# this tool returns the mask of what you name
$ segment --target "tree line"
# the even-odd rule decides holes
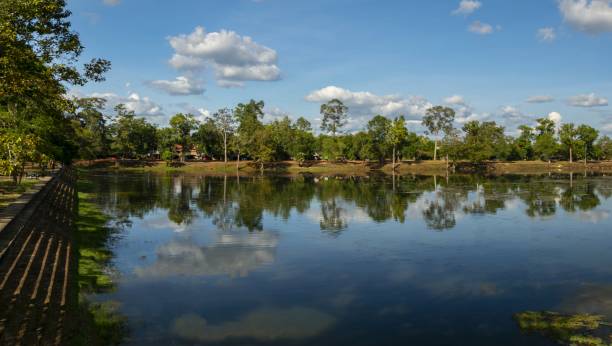
[[[568,123],[559,125],[547,118],[538,118],[535,126],[520,125],[517,136],[507,136],[505,128],[494,121],[468,121],[459,128],[454,128],[455,112],[451,107],[436,106],[428,109],[422,120],[422,126],[428,130],[425,136],[408,130],[405,118],[401,116],[391,119],[381,115],[374,115],[363,130],[351,133],[344,131],[349,115],[349,108],[337,98],[321,105],[321,133],[315,134],[311,123],[302,117],[292,121],[288,116],[264,123],[264,102],[252,100],[247,103],[240,103],[232,108],[223,108],[199,122],[194,115],[179,113],[171,117],[167,127],[158,127],[137,116],[122,105],[115,106],[115,115],[108,117],[103,114],[104,99],[77,99],[78,108],[70,117],[77,136],[80,158],[91,159],[112,156],[124,158],[148,158],[153,152],[168,160],[177,155],[179,160],[183,160],[188,148],[194,148],[211,160],[252,160],[263,166],[265,163],[286,160],[304,161],[313,159],[338,160],[365,160],[395,163],[400,160],[436,160],[442,158],[453,161],[465,160],[473,162],[496,160],[595,160],[610,159],[612,152],[612,143],[608,136],[599,136],[599,132],[589,125]],[[174,149],[177,144],[186,149],[178,152]]]

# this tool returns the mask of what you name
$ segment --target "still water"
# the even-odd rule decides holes
[[[432,177],[419,176],[318,178],[314,177],[212,177],[188,175],[123,174],[87,176],[97,202],[113,219],[110,225],[118,230],[109,246],[113,254],[111,269],[116,287],[109,292],[92,296],[97,301],[114,301],[128,321],[130,332],[125,344],[172,345],[508,345],[555,345],[543,335],[521,332],[513,316],[525,310],[548,310],[566,313],[597,313],[612,321],[612,178],[603,176],[508,176],[489,178],[470,176]]]

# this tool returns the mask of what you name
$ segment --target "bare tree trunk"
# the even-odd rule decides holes
[[[396,169],[396,147],[395,144],[393,147],[393,151],[392,156],[393,154],[392,163],[393,166],[392,167],[394,173]]]
[[[436,138],[434,141],[435,146],[434,147],[434,156],[433,160],[435,161],[437,160],[437,156],[438,142]]]
[[[572,147],[570,147],[569,150],[569,162],[572,163],[573,163]]]
[[[224,131],[224,164],[226,167],[227,163],[227,135]]]
[[[237,158],[236,169],[239,170],[240,158],[240,149],[238,149],[238,154]]]

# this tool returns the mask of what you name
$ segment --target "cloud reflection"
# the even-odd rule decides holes
[[[220,341],[230,338],[253,339],[263,341],[290,339],[303,339],[319,335],[335,323],[335,317],[311,308],[294,307],[285,309],[273,308],[263,308],[255,310],[234,321],[230,321],[219,324],[208,324],[206,320],[199,315],[191,314],[183,315],[175,320],[171,330],[178,336],[187,340],[204,342],[211,341]]]
[[[278,234],[271,232],[260,232],[258,233],[245,233],[219,234],[214,245],[208,246],[201,246],[189,240],[174,240],[157,248],[157,260],[153,265],[146,267],[137,267],[134,272],[138,277],[153,278],[176,276],[194,276],[217,275],[245,276],[251,271],[263,265],[275,262],[276,250],[278,242]]]

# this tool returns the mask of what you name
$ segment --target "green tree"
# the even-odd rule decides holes
[[[396,160],[398,152],[405,143],[408,138],[408,131],[406,127],[405,119],[402,115],[393,120],[387,137],[387,141],[392,148],[392,158],[393,170],[397,169],[396,168]]]
[[[602,136],[598,141],[596,147],[597,147],[598,157],[601,159],[608,160],[612,159],[612,140],[611,138],[607,136]]]
[[[493,121],[487,122],[471,121],[462,126],[465,133],[465,150],[467,158],[474,162],[480,162],[485,160],[498,159],[504,159],[507,154],[508,147],[504,133],[504,128],[498,125]]]
[[[560,143],[568,154],[569,162],[573,162],[573,152],[579,143],[578,132],[574,124],[570,123],[566,124],[563,124],[560,129],[559,134]]]
[[[199,127],[193,135],[193,139],[194,143],[200,152],[214,159],[220,158],[225,155],[224,139],[221,134],[222,131],[218,129],[217,125],[213,119],[208,118],[198,126]]]
[[[234,115],[238,124],[235,140],[235,145],[238,157],[237,162],[237,170],[239,166],[240,158],[241,153],[245,153],[253,158],[253,154],[252,150],[257,134],[263,127],[263,125],[260,120],[264,115],[263,109],[264,107],[264,102],[260,101],[250,100],[250,102],[245,104],[239,102],[234,111]]]
[[[333,99],[328,102],[320,106],[320,113],[322,117],[321,130],[327,133],[330,133],[332,137],[336,137],[337,133],[341,131],[341,128],[345,126],[347,121],[348,113],[348,107],[343,104],[339,99]]]
[[[293,140],[290,143],[289,151],[292,158],[298,161],[300,167],[306,159],[310,159],[314,155],[315,140],[310,122],[301,116],[295,122],[292,127]]]
[[[555,155],[558,149],[558,144],[555,138],[555,124],[552,120],[545,118],[537,119],[538,124],[536,127],[537,134],[534,145],[534,154],[539,158],[550,162],[551,158]]]
[[[425,115],[422,120],[422,125],[428,129],[429,133],[434,136],[434,152],[433,159],[437,160],[438,141],[438,137],[441,132],[448,132],[452,130],[452,126],[455,116],[455,112],[452,108],[440,106],[435,106],[427,110]]]
[[[595,153],[594,152],[594,144],[598,137],[599,133],[596,129],[588,125],[583,124],[583,125],[578,126],[577,131],[578,137],[584,145],[584,160],[585,165],[589,157],[593,157]]]
[[[228,108],[219,109],[214,115],[213,113],[213,118],[217,129],[218,129],[221,134],[223,140],[224,156],[224,163],[227,164],[227,158],[228,138],[232,135],[235,130],[236,126],[236,121],[232,111]]]
[[[367,125],[367,131],[372,151],[374,152],[375,158],[379,160],[382,164],[384,162],[388,152],[388,141],[389,133],[391,126],[391,121],[385,117],[381,115],[377,115],[370,120]]]
[[[69,19],[71,13],[67,10],[65,1],[61,0],[13,0],[0,2],[0,136],[12,136],[9,132],[16,130],[24,138],[37,138],[36,150],[42,155],[68,163],[77,152],[74,142],[74,129],[69,118],[64,115],[72,112],[73,104],[66,96],[66,88],[71,85],[82,85],[89,81],[102,81],[103,75],[110,67],[110,62],[100,59],[94,59],[80,68],[77,64],[83,50],[78,34],[71,30]]]
[[[171,118],[169,122],[171,127],[174,131],[178,140],[178,145],[179,143],[182,147],[180,158],[182,162],[185,160],[185,153],[189,150],[189,146],[191,143],[191,133],[198,127],[198,122],[192,114],[177,113]]]
[[[525,125],[521,125],[519,128],[520,133],[514,142],[514,146],[516,153],[516,155],[519,159],[524,160],[532,159],[534,153],[533,146],[533,142],[535,138],[534,130],[532,127]]]

